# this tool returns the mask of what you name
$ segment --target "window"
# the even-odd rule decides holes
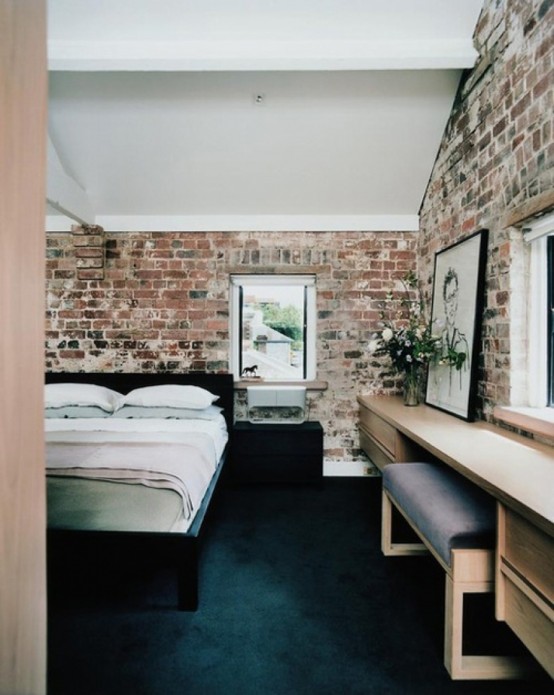
[[[547,288],[548,298],[546,306],[546,315],[548,338],[548,372],[547,376],[548,382],[548,406],[554,406],[554,236],[549,236],[547,242]]]
[[[530,243],[529,291],[528,300],[529,315],[528,336],[529,406],[537,408],[554,407],[554,321],[553,317],[554,305],[554,215],[548,215],[539,219],[524,230],[525,241]]]
[[[258,376],[266,380],[297,381],[315,379],[315,341],[316,317],[315,275],[232,275],[231,280],[231,316],[232,370],[237,379],[243,376]]]
[[[512,281],[511,287],[510,314],[511,383],[510,404],[505,406],[499,405],[494,409],[494,416],[511,426],[551,440],[554,423],[554,214],[548,214],[534,221],[523,229],[522,247],[517,247],[521,253],[512,255],[510,273]]]

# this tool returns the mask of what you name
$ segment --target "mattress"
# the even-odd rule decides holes
[[[45,420],[47,453],[47,499],[48,527],[52,529],[175,532],[186,532],[191,524],[220,461],[229,437],[223,416],[214,420],[131,419],[89,418],[53,418]],[[102,452],[101,463],[105,466],[105,454],[113,450],[116,455],[114,469],[129,464],[132,470],[139,470],[125,481],[110,479],[113,474],[111,470],[104,476],[101,467],[77,460],[70,462],[74,451],[79,452],[81,448],[94,461],[98,451]],[[164,481],[164,454],[183,451],[182,462],[174,455],[170,474],[178,475],[185,493],[176,491]],[[136,464],[132,457],[133,451],[140,453],[149,462]],[[142,478],[144,468],[160,474]],[[160,488],[152,479],[162,479]],[[189,500],[190,505],[183,505],[183,496]],[[69,461],[64,461],[61,451]]]

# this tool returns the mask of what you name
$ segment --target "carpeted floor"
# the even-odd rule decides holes
[[[380,482],[376,479],[326,479],[322,486],[274,486],[228,487],[223,490],[203,555],[200,607],[196,613],[175,612],[174,576],[170,570],[148,566],[118,566],[99,562],[87,569],[87,580],[69,573],[56,577],[49,606],[48,695],[220,695],[433,694],[464,693],[471,694],[551,693],[551,681],[451,683],[442,663],[443,575],[435,562],[427,558],[383,558],[379,549]],[[489,631],[483,628],[483,607],[476,605],[468,633],[478,640]],[[497,627],[491,617],[492,640]]]

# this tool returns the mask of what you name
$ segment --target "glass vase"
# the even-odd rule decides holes
[[[412,371],[406,372],[403,387],[403,393],[404,405],[409,406],[418,406],[420,403],[420,385],[419,372],[416,370]]]

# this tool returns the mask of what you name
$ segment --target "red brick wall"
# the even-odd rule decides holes
[[[440,149],[421,209],[421,234],[418,246],[418,270],[427,291],[431,289],[434,253],[480,228],[490,229],[486,296],[479,387],[479,411],[487,419],[496,404],[509,404],[512,393],[510,371],[525,350],[523,305],[518,308],[525,288],[526,250],[522,243],[520,230],[510,226],[519,211],[539,212],[554,187],[554,86],[553,69],[554,37],[554,3],[550,0],[514,0],[510,2],[486,1],[475,35],[475,45],[480,54],[476,67],[463,79]]]
[[[137,233],[105,234],[103,277],[83,280],[82,234],[47,234],[47,329],[46,368],[55,371],[184,371],[193,370],[226,371],[229,367],[229,274],[237,272],[282,273],[315,273],[317,277],[318,380],[328,381],[328,390],[310,393],[311,419],[320,419],[325,429],[325,454],[328,459],[349,460],[362,458],[358,447],[356,394],[394,390],[395,381],[380,378],[384,369],[371,364],[365,348],[378,320],[378,303],[392,284],[392,278],[415,266],[416,233],[387,232],[373,233],[183,233]]]

